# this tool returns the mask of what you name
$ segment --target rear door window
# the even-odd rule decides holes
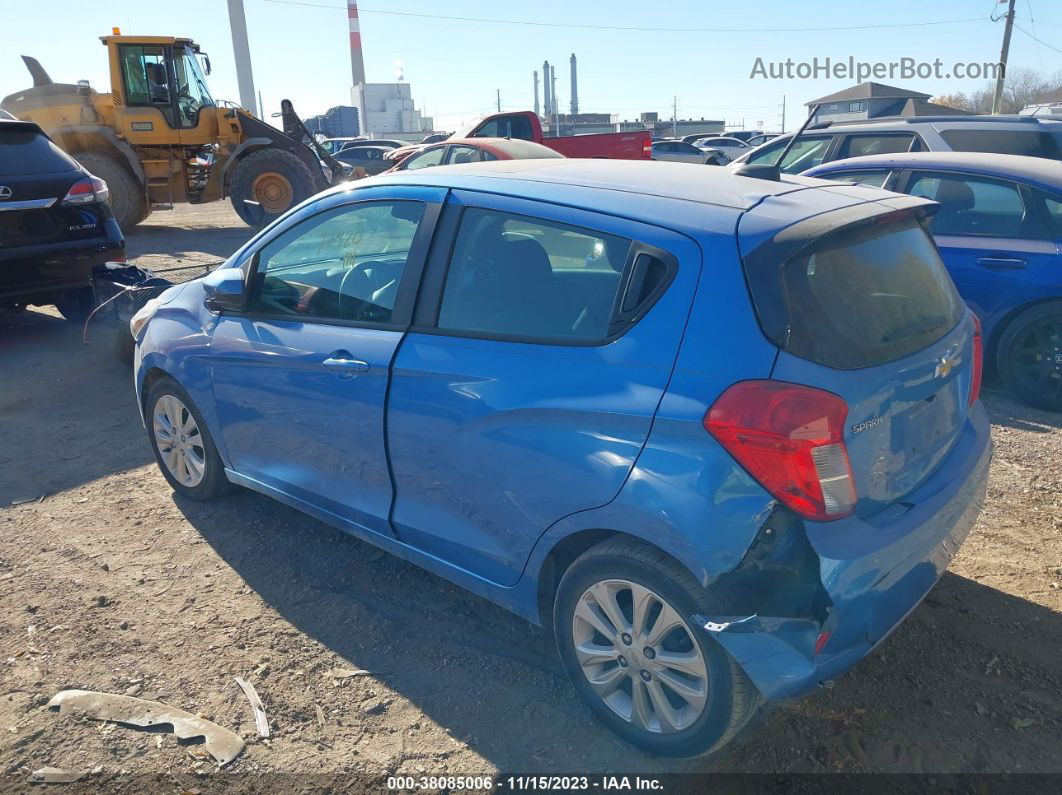
[[[934,243],[918,221],[912,219],[886,224],[860,224],[820,239],[784,263],[779,272],[782,302],[772,301],[773,290],[757,294],[757,279],[751,279],[756,307],[764,327],[784,330],[774,342],[795,355],[837,369],[858,369],[886,363],[925,348],[945,335],[961,320],[965,308],[939,256]],[[764,313],[785,313],[779,322],[764,322]]]
[[[939,201],[942,206],[931,220],[930,229],[934,234],[945,235],[1000,237],[1007,238],[1020,237],[1027,233],[1027,212],[1020,189],[1016,184],[1004,181],[951,173],[916,172],[912,175],[906,193]]]
[[[858,134],[845,136],[839,149],[836,159],[882,154],[905,152],[918,149],[914,146],[916,138],[913,134]]]
[[[454,145],[449,148],[449,153],[447,159],[447,164],[463,164],[481,161],[481,150],[476,147],[465,145]]]
[[[10,127],[0,126],[0,175],[10,176],[67,172],[79,169],[77,163],[39,131],[33,128],[19,125]]]
[[[629,239],[561,223],[485,209],[469,208],[463,214],[449,266],[437,323],[438,329],[474,335],[501,336],[527,341],[546,340],[588,342],[606,339],[632,243]],[[649,268],[650,278],[657,278],[656,272]]]
[[[955,129],[941,131],[941,136],[952,150],[1021,155],[1053,159],[1062,159],[1062,149],[1057,135],[1037,130],[1000,130]]]

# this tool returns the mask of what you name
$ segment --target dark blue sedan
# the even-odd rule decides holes
[[[1062,240],[1062,163],[1036,158],[997,154],[950,152],[921,152],[862,157],[832,162],[804,172],[808,176],[847,180],[939,201],[941,207],[929,224],[946,266],[963,298],[981,319],[987,346],[986,361],[994,365],[1004,384],[1021,399],[1035,406],[1062,412],[1062,259],[1059,245]]]

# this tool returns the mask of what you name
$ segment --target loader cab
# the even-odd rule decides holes
[[[106,36],[101,39],[109,49],[116,125],[131,143],[144,146],[193,145],[213,141],[217,135],[216,104],[207,88],[204,66],[209,63],[192,40],[168,37]]]

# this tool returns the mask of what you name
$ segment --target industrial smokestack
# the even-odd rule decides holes
[[[573,52],[570,58],[570,71],[571,93],[570,111],[572,116],[576,116],[579,112],[577,86],[577,59]]]
[[[544,109],[544,114],[548,119],[552,114],[551,88],[550,71],[550,66],[548,61],[544,61],[543,68],[543,87]]]
[[[560,112],[557,91],[557,79],[555,66],[550,66],[550,73],[551,107],[552,116],[556,118]]]
[[[534,82],[534,112],[536,116],[540,116],[539,87],[539,79],[537,70],[533,72]]]
[[[348,0],[347,4],[350,42],[352,77],[352,86],[364,84],[366,80],[362,46],[358,13],[357,0]]]

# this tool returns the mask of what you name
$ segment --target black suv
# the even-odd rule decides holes
[[[67,320],[83,320],[95,305],[88,278],[94,267],[109,261],[124,261],[125,240],[106,202],[108,191],[105,181],[95,177],[55,145],[35,123],[0,120],[0,310],[53,303]]]

